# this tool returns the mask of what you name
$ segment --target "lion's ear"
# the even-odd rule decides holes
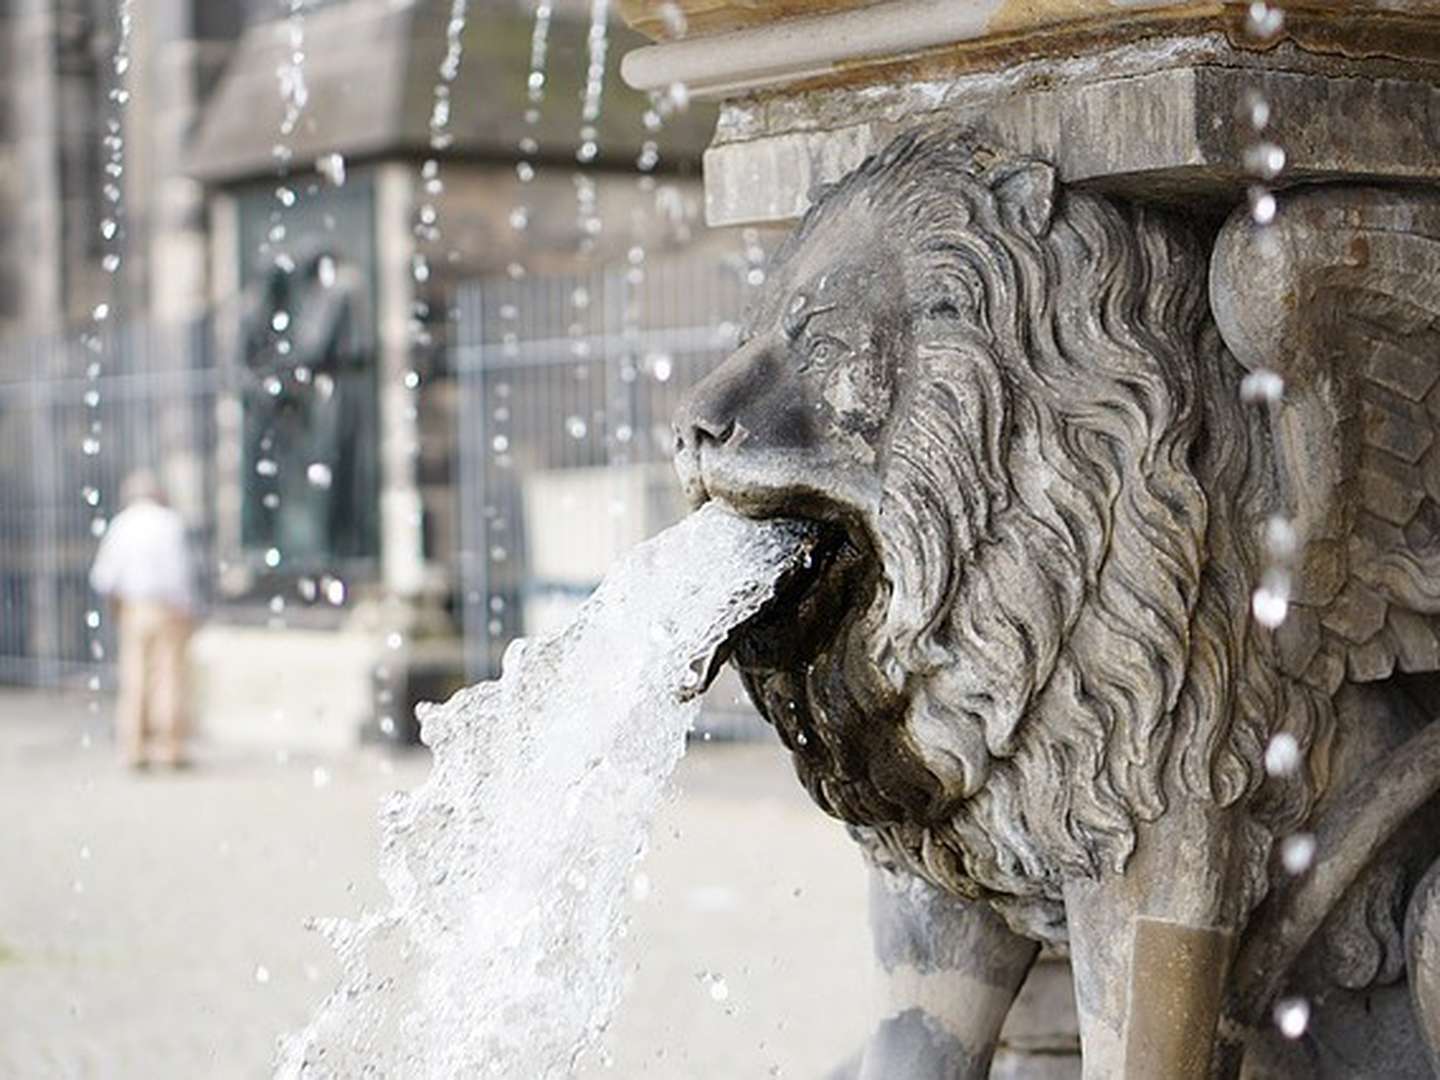
[[[997,199],[1003,220],[1010,226],[1020,228],[1037,238],[1048,231],[1053,216],[1057,191],[1057,176],[1054,168],[1045,162],[1033,160],[998,165],[992,172],[992,187]]]

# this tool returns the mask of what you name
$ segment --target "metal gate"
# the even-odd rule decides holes
[[[468,676],[473,680],[497,675],[503,652],[513,638],[554,628],[593,590],[610,557],[675,521],[685,511],[672,470],[670,419],[680,398],[733,348],[746,292],[746,263],[691,257],[601,268],[588,275],[485,279],[468,286],[459,297],[459,327],[450,365],[459,390],[460,581]],[[733,688],[711,697],[705,723],[728,735],[750,731],[756,722]]]
[[[209,324],[200,322],[164,329],[140,322],[115,330],[103,340],[56,337],[16,341],[0,349],[0,682],[45,686],[76,685],[94,677],[109,682],[114,651],[109,622],[88,585],[88,568],[106,519],[116,511],[120,483],[129,470],[143,465],[160,470],[196,532],[194,551],[207,551],[214,512],[208,479],[215,418],[215,373],[208,361]]]

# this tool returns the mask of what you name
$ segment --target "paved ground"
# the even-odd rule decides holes
[[[385,791],[418,783],[428,766],[423,752],[394,757],[370,749],[327,760],[201,747],[198,767],[184,774],[129,775],[116,768],[102,720],[73,700],[0,692],[0,1028],[0,1077],[215,1078],[266,1076],[276,1034],[299,1025],[331,984],[335,972],[325,945],[302,925],[313,914],[350,914],[381,892],[374,875],[375,806]],[[698,744],[681,767],[678,792],[658,823],[646,870],[653,888],[636,905],[629,939],[631,984],[610,1044],[614,1064],[586,1075],[674,1080],[746,1080],[776,1076],[815,1079],[848,1052],[868,1025],[870,988],[861,863],[840,828],[809,806],[776,745]],[[710,986],[723,976],[729,997],[717,1002]]]

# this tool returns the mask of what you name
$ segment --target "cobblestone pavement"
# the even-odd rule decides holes
[[[73,699],[0,691],[0,1077],[217,1078],[266,1076],[276,1035],[301,1025],[337,973],[326,946],[302,925],[312,915],[351,914],[382,894],[374,873],[376,802],[386,791],[419,783],[428,765],[423,751],[395,756],[372,748],[328,759],[200,746],[195,768],[182,773],[131,774],[118,768],[102,721]],[[699,744],[682,764],[676,795],[659,819],[647,863],[650,895],[636,903],[626,947],[629,988],[609,1042],[610,1065],[591,1064],[585,1076],[713,1080],[820,1076],[857,1044],[868,1023],[871,991],[861,863],[842,830],[807,803],[777,745]]]

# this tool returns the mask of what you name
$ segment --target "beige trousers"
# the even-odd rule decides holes
[[[154,739],[157,760],[168,765],[182,761],[185,730],[185,653],[191,629],[189,616],[165,604],[151,601],[122,601],[119,605],[119,690],[117,708],[117,739],[123,758],[132,765],[145,761],[147,740]]]

